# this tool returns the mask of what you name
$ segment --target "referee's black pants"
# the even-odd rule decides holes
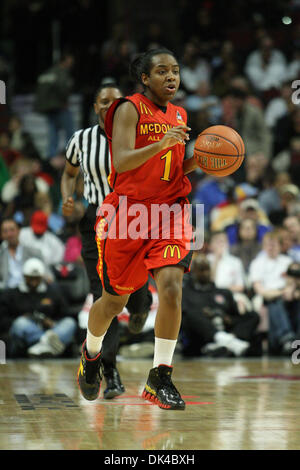
[[[97,206],[90,203],[85,213],[79,224],[82,241],[82,250],[81,252],[85,265],[90,284],[90,290],[93,295],[94,303],[102,294],[102,285],[96,268],[98,260],[98,251],[95,236],[94,225],[95,227]],[[120,335],[119,323],[116,316],[112,321],[104,338],[102,353],[102,361],[105,368],[116,367],[116,356],[118,351]],[[131,295],[126,306],[130,313],[144,313],[149,311],[152,303],[152,295],[148,288],[148,282],[143,287]]]

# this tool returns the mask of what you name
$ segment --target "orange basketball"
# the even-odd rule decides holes
[[[241,165],[244,159],[245,151],[244,143],[240,135],[233,129],[227,126],[219,125],[215,126],[212,126],[206,129],[197,137],[194,149],[194,157],[198,165],[205,173],[219,177],[223,177],[234,173]]]

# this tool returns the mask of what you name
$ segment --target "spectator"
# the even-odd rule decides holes
[[[263,111],[256,106],[250,103],[248,99],[248,92],[239,87],[234,86],[229,92],[228,95],[231,101],[231,108],[232,112],[230,116],[223,114],[223,118],[224,124],[234,128],[241,136],[244,140],[246,153],[248,155],[254,154],[260,151],[268,160],[271,156],[271,134],[265,122]]]
[[[181,69],[181,83],[185,90],[189,93],[195,93],[199,87],[202,82],[209,82],[211,73],[210,68],[208,63],[205,59],[200,57],[198,45],[193,41],[188,41],[185,45],[183,56],[183,63]]]
[[[291,237],[291,246],[288,252],[288,254],[292,259],[292,260],[296,262],[300,262],[300,222],[298,217],[296,216],[289,216],[284,219],[283,224],[284,228],[288,231]]]
[[[35,210],[44,212],[48,217],[48,229],[53,233],[59,236],[62,232],[65,224],[65,220],[63,216],[57,213],[54,208],[53,201],[49,193],[42,192],[38,192],[35,196]],[[28,226],[29,224],[23,224]]]
[[[260,98],[257,95],[253,90],[250,84],[248,79],[243,75],[238,75],[234,77],[233,77],[231,81],[231,88],[238,89],[240,89],[246,93],[247,98],[247,102],[260,109],[264,109],[264,105]]]
[[[5,184],[9,181],[11,176],[7,166],[5,162],[0,153],[0,195],[1,195],[2,189]],[[1,196],[0,198],[1,201]]]
[[[10,147],[18,152],[20,152],[23,156],[28,157],[40,158],[39,152],[37,150],[32,138],[30,134],[23,129],[21,119],[16,115],[12,115],[9,120],[8,127],[10,134]]]
[[[208,230],[210,223],[210,218],[211,212],[215,206],[224,202],[227,201],[228,197],[232,194],[234,183],[231,177],[226,177],[221,179],[217,177],[207,176],[201,181],[197,184],[195,189],[193,201],[194,204],[204,204],[205,225]]]
[[[217,75],[214,79],[212,85],[213,94],[217,95],[221,98],[224,98],[229,92],[232,87],[231,83],[232,77],[237,75],[239,72],[236,62],[232,61],[229,61],[223,65]]]
[[[263,104],[259,98],[253,94],[252,90],[246,77],[242,76],[236,76],[231,78],[228,89],[224,96],[222,100],[223,115],[223,119],[229,126],[230,124],[234,125],[234,122],[236,110],[236,105],[230,93],[232,89],[235,90],[241,90],[242,94],[246,97],[246,102],[247,102],[261,110],[263,109]]]
[[[297,44],[293,50],[293,56],[291,62],[289,62],[287,69],[287,79],[291,81],[299,78],[300,66],[300,44]]]
[[[225,68],[227,64],[231,64],[233,62],[238,64],[240,62],[233,42],[229,40],[225,40],[220,46],[220,48],[217,53],[213,54],[211,62],[213,79]]]
[[[110,70],[110,73],[116,80],[120,85],[121,89],[128,90],[132,84],[132,79],[130,76],[128,65],[132,61],[133,57],[133,52],[132,43],[127,39],[123,38],[118,45],[117,52],[114,58],[114,63]]]
[[[261,297],[268,311],[269,327],[268,336],[270,352],[278,352],[289,355],[291,352],[291,343],[294,339],[294,335],[288,317],[288,313],[282,297],[286,286],[286,279],[284,276],[292,260],[288,256],[281,254],[280,240],[277,233],[272,232],[265,234],[263,240],[263,251],[250,263],[249,278],[254,290],[255,294]]]
[[[35,210],[35,198],[38,192],[38,188],[37,184],[36,179],[33,174],[25,174],[21,179],[18,186],[18,192],[12,201],[8,203],[5,212],[5,217],[11,217],[17,214],[19,218],[21,217],[22,224],[27,225],[29,224],[30,218]]]
[[[31,218],[30,227],[25,227],[20,230],[20,241],[24,246],[38,248],[43,256],[43,260],[47,265],[51,266],[56,264],[62,262],[65,249],[64,243],[54,234],[47,230],[48,226],[48,217],[43,211],[35,211]]]
[[[24,264],[29,258],[36,257],[42,258],[42,256],[40,251],[32,246],[25,246],[20,240],[20,228],[14,219],[10,218],[3,220],[1,224],[1,236],[2,242],[0,248],[0,289],[17,287],[23,278],[22,272]]]
[[[148,50],[149,48],[153,48],[170,47],[167,42],[171,39],[168,38],[165,30],[162,25],[158,22],[152,21],[146,27],[142,41],[140,44],[140,50]]]
[[[7,204],[11,203],[16,197],[20,195],[20,186],[21,182],[25,176],[30,175],[36,176],[34,184],[35,184],[37,190],[41,192],[48,192],[49,188],[49,184],[45,180],[44,178],[35,175],[36,164],[37,164],[36,160],[25,158],[20,158],[9,168],[11,177],[3,186],[1,193],[1,198],[4,203]],[[8,210],[11,211],[10,207]]]
[[[65,233],[67,234],[67,237],[65,245],[64,260],[65,263],[83,263],[81,252],[82,248],[82,241],[80,232],[79,227],[79,221],[83,218],[85,210],[81,203],[77,200],[74,204],[74,210],[72,215],[68,216],[65,229]]]
[[[238,232],[240,222],[246,218],[250,218],[255,221],[257,228],[257,238],[258,242],[261,242],[264,234],[271,229],[271,225],[268,219],[265,214],[260,207],[258,201],[253,198],[248,198],[242,201],[241,201],[238,207],[235,220],[231,221],[231,223],[226,224],[226,219],[222,228],[226,231],[230,245],[237,243],[238,239]]]
[[[265,178],[269,171],[270,164],[268,160],[263,152],[258,151],[252,154],[247,155],[244,163],[242,167],[236,172],[235,176],[235,180],[239,183],[245,183],[255,188],[259,191],[263,190],[265,186]]]
[[[59,139],[59,130],[62,129],[65,133],[65,142],[67,143],[74,131],[74,126],[72,113],[68,106],[68,101],[73,85],[73,80],[71,76],[70,71],[74,63],[74,57],[69,53],[65,53],[59,62],[38,77],[38,81],[36,95],[35,109],[46,116],[48,123],[49,140],[48,151],[48,159],[57,156]]]
[[[293,183],[297,184],[299,180],[300,170],[300,109],[298,106],[294,106],[292,111],[286,114],[281,118],[278,119],[273,131],[274,138],[273,147],[274,158],[272,164],[273,168],[278,172],[283,171],[287,171],[291,174]]]
[[[43,211],[46,215],[50,218],[54,211],[53,206],[52,200],[49,194],[49,193],[42,192],[38,192],[35,194],[34,201],[35,209]],[[30,225],[28,224],[23,224],[26,225]],[[49,221],[48,219],[48,223],[49,225]]]
[[[253,260],[258,254],[261,250],[261,244],[258,240],[258,229],[256,221],[250,218],[245,218],[240,221],[238,228],[238,239],[236,243],[231,247],[231,254],[237,257],[242,261],[245,273],[248,273],[250,264]]]
[[[297,186],[293,184],[287,184],[280,187],[278,193],[279,191],[279,204],[276,209],[273,209],[269,214],[269,218],[271,223],[275,226],[281,226],[285,218],[292,214],[294,209],[299,201],[299,190]]]
[[[211,235],[209,248],[210,252],[208,255],[208,259],[211,265],[211,269],[212,279],[218,288],[225,288],[230,290],[233,292],[243,292],[245,288],[245,274],[242,262],[239,258],[230,254],[229,249],[229,245],[227,236],[225,232],[216,232]]]
[[[0,132],[0,154],[6,166],[9,168],[19,159],[22,157],[22,154],[18,151],[14,149],[11,145],[9,132],[4,130]]]
[[[236,185],[231,179],[231,182],[226,194],[227,198],[226,200],[216,205],[212,210],[210,216],[210,227],[211,231],[218,231],[223,230],[227,227],[235,223],[239,216],[240,206],[239,206],[241,201],[248,197],[255,197],[257,194],[257,189],[252,187],[247,184]]]
[[[264,93],[269,92],[273,89],[279,89],[286,78],[286,69],[287,63],[284,54],[279,50],[275,48],[272,38],[267,35],[263,35],[260,39],[258,49],[249,54],[246,60],[245,69],[245,73],[253,86],[258,92]]]
[[[182,304],[183,318],[181,333],[183,344],[183,355],[197,355],[201,354],[216,355],[228,355],[241,356],[245,354],[249,347],[254,335],[259,319],[258,315],[253,312],[248,312],[240,316],[236,303],[230,290],[219,288],[211,281],[211,273],[210,264],[204,255],[197,255],[194,259],[192,264],[191,275],[186,276],[183,292]]]
[[[23,269],[24,280],[15,289],[8,289],[3,292],[0,299],[0,303],[1,319],[3,323],[1,330],[9,328],[10,340],[10,353],[12,357],[19,357],[27,354],[32,357],[52,357],[61,355],[73,340],[77,325],[74,319],[66,316],[67,306],[64,297],[56,285],[53,284],[49,285],[44,281],[45,267],[41,260],[34,258],[30,258],[25,263]]]
[[[270,129],[273,129],[278,119],[282,117],[293,109],[293,105],[291,96],[293,92],[290,81],[283,83],[280,89],[280,96],[276,97],[270,100],[265,109],[265,121],[267,125]]]
[[[292,145],[295,141],[299,142],[300,136],[300,108],[294,105],[291,110],[276,121],[273,131],[273,148],[274,158],[276,158],[279,153],[285,150],[292,152],[293,148],[297,149],[298,147]],[[291,159],[288,160],[288,166],[290,165]]]
[[[282,226],[274,228],[274,232],[279,235],[278,236],[280,243],[281,253],[285,255],[290,256],[295,262],[299,256],[296,249],[295,254],[292,252],[293,242],[292,236],[289,230],[283,226]]]
[[[211,93],[211,90],[209,82],[204,81],[199,84],[198,89],[194,93],[187,96],[184,107],[189,113],[193,113],[206,110],[208,114],[208,120],[212,125],[219,124],[221,117],[222,113],[222,109],[219,98]]]
[[[110,37],[102,44],[100,52],[103,73],[107,76],[113,76],[113,69],[115,65],[118,60],[119,46],[122,41],[126,39],[126,35],[125,26],[124,22],[118,22],[112,25],[111,30]],[[129,51],[131,57],[137,52],[137,46],[135,42],[131,41],[129,44]]]
[[[289,319],[291,327],[293,330],[296,338],[299,340],[300,336],[300,263],[294,262],[289,265],[286,275],[286,287],[283,294],[285,305],[289,315]]]
[[[271,212],[279,207],[280,203],[280,196],[279,191],[282,186],[291,183],[291,177],[288,172],[276,172],[270,167],[264,177],[264,187],[261,191],[258,196],[258,200],[259,204],[268,217]]]

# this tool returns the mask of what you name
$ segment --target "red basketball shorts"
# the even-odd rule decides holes
[[[119,196],[113,192],[108,195],[98,212],[95,228],[99,258],[97,268],[103,287],[107,292],[113,295],[121,295],[133,293],[147,283],[149,271],[153,276],[153,269],[165,266],[176,265],[183,266],[186,272],[189,271],[192,257],[191,245],[192,239],[192,228],[190,221],[189,203],[186,198],[182,198],[171,204],[146,204],[136,201],[129,200],[126,196]]]

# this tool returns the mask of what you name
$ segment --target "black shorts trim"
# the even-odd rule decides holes
[[[188,254],[177,264],[174,266],[182,266],[188,270],[191,264],[193,254],[193,250],[190,250]]]
[[[151,307],[153,299],[151,291],[149,289],[149,280],[141,288],[131,294],[128,302],[126,307],[130,314],[132,313],[139,314],[145,313],[149,311]]]

